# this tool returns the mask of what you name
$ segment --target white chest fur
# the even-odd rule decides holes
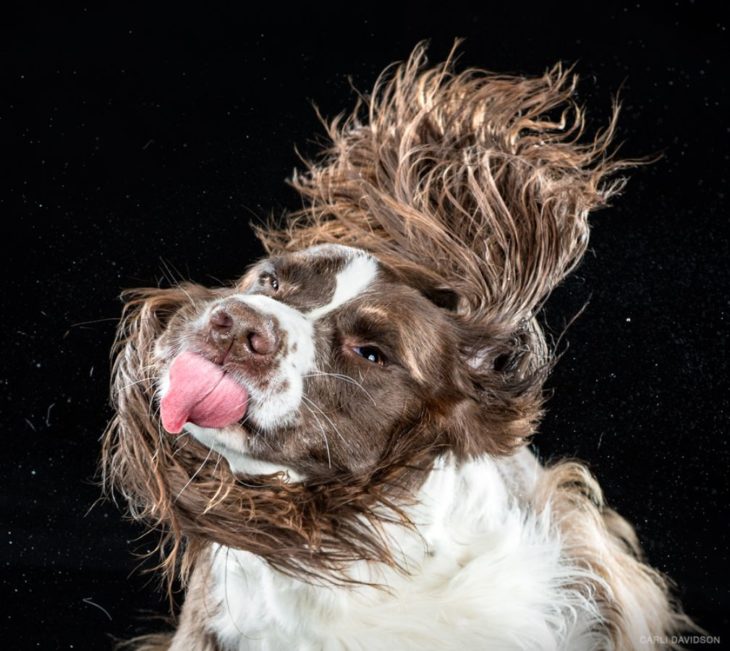
[[[600,618],[593,602],[576,589],[586,571],[571,565],[547,513],[532,513],[528,500],[518,496],[528,494],[540,467],[526,455],[522,460],[522,479],[516,483],[506,478],[513,477],[514,463],[507,474],[495,460],[486,457],[458,466],[446,458],[438,462],[420,493],[421,505],[413,516],[422,537],[398,529],[393,532],[393,544],[413,573],[408,576],[362,564],[352,569],[359,578],[374,578],[389,585],[389,592],[368,587],[344,588],[310,585],[279,574],[253,554],[220,547],[213,551],[213,600],[219,607],[211,626],[226,650],[286,651],[323,649],[329,651],[350,649],[399,651],[434,649],[494,649],[577,650],[602,648],[604,641],[590,631]]]

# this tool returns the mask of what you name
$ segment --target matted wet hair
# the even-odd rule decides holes
[[[211,297],[211,291],[189,283],[173,288],[129,291],[115,349],[113,399],[116,413],[103,439],[103,483],[126,498],[131,516],[161,533],[162,566],[171,578],[179,570],[184,578],[204,545],[214,542],[259,554],[278,570],[313,580],[347,581],[346,564],[361,559],[397,564],[382,533],[385,521],[410,525],[403,509],[434,458],[450,448],[465,456],[478,453],[506,454],[527,441],[541,416],[544,380],[552,359],[535,316],[548,294],[579,261],[588,243],[587,213],[602,206],[623,184],[614,174],[629,163],[615,160],[608,151],[618,114],[615,102],[607,128],[584,140],[584,113],[574,100],[576,76],[559,65],[537,78],[498,75],[475,69],[455,73],[453,51],[446,61],[428,68],[422,42],[405,62],[385,69],[369,95],[361,95],[353,112],[325,123],[330,143],[322,155],[289,181],[303,196],[305,207],[288,217],[284,225],[256,229],[268,253],[279,254],[323,243],[340,243],[369,250],[405,280],[448,309],[460,336],[461,361],[484,405],[479,431],[464,431],[458,441],[412,429],[394,437],[378,465],[366,473],[288,485],[281,476],[236,477],[219,457],[187,436],[184,446],[163,431],[155,408],[156,375],[152,346],[172,316],[192,314],[195,299]]]

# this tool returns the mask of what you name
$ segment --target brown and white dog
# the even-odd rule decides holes
[[[597,137],[583,141],[583,111],[573,102],[574,78],[557,66],[538,79],[494,75],[475,69],[454,73],[452,59],[428,69],[422,43],[405,63],[386,70],[350,116],[328,124],[331,147],[290,181],[307,202],[283,227],[257,230],[270,256],[252,266],[236,284],[211,289],[188,283],[171,288],[131,290],[118,334],[112,391],[116,414],[104,438],[104,480],[128,500],[131,516],[162,532],[163,569],[187,582],[187,595],[176,632],[140,640],[141,648],[182,650],[407,649],[631,649],[670,646],[672,633],[691,625],[668,595],[665,579],[643,562],[632,527],[605,505],[598,484],[583,465],[570,461],[543,468],[525,445],[541,418],[544,380],[553,360],[535,316],[550,292],[579,261],[588,243],[587,215],[623,187],[616,173],[628,165],[607,153],[617,114]]]

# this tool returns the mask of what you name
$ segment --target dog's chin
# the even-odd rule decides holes
[[[258,476],[281,474],[287,482],[300,482],[305,480],[304,475],[288,465],[274,463],[257,458],[254,446],[250,444],[253,434],[237,423],[221,428],[206,428],[189,422],[184,425],[184,430],[206,447],[222,455],[227,461],[232,472],[237,475]]]

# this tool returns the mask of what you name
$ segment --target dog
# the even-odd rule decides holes
[[[187,587],[176,630],[136,640],[137,648],[182,650],[409,649],[630,649],[671,647],[674,634],[692,625],[671,595],[668,580],[645,562],[632,526],[606,505],[596,478],[576,460],[543,466],[527,446],[542,416],[545,380],[555,357],[536,318],[550,292],[579,262],[588,245],[588,215],[623,189],[621,171],[633,164],[610,154],[619,106],[615,105],[608,127],[587,139],[584,134],[584,113],[574,100],[576,77],[558,64],[540,77],[499,76],[476,68],[455,72],[454,49],[443,63],[429,67],[423,41],[404,62],[388,67],[350,115],[325,122],[330,143],[321,156],[288,179],[305,203],[283,223],[255,227],[268,255],[233,284],[212,289],[191,283],[127,291],[115,349],[112,395],[115,415],[102,441],[103,484],[126,500],[131,516],[160,533],[161,570]]]

